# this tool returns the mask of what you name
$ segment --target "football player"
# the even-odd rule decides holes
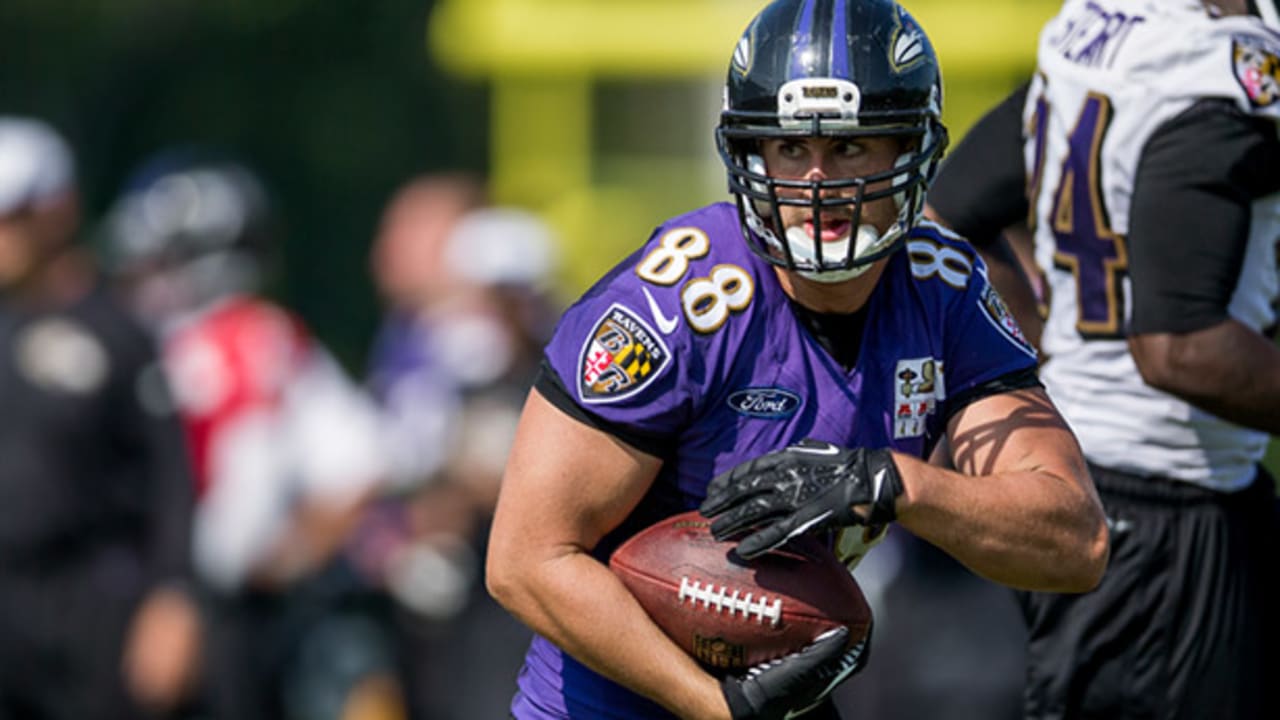
[[[1274,717],[1278,711],[1267,685],[1276,674],[1276,577],[1272,552],[1280,544],[1273,480],[1260,465],[1270,435],[1280,434],[1280,349],[1272,342],[1278,315],[1277,241],[1280,236],[1280,30],[1275,3],[1070,0],[1040,35],[1037,74],[1021,100],[1006,101],[983,123],[1006,128],[962,144],[929,194],[933,212],[978,240],[1030,215],[1036,263],[1044,281],[1043,381],[1080,439],[1109,519],[1113,560],[1098,590],[1083,596],[1031,593],[1020,596],[1031,635],[1026,717]],[[1028,195],[1017,189],[1029,178]]]
[[[158,153],[137,169],[107,215],[104,231],[116,280],[133,306],[162,336],[164,367],[186,428],[197,471],[198,494],[193,535],[196,569],[209,590],[206,604],[215,629],[210,634],[209,710],[218,718],[341,717],[347,699],[366,692],[378,703],[397,708],[402,701],[390,668],[389,642],[379,636],[378,613],[346,612],[345,608],[376,607],[351,580],[342,550],[387,473],[379,416],[373,404],[296,316],[259,294],[277,230],[274,208],[258,175],[244,164],[203,148],[181,148]],[[304,657],[335,658],[340,647],[351,653],[351,662],[304,662]]]
[[[1095,586],[1109,552],[1102,513],[1074,438],[1035,379],[1036,356],[986,280],[984,265],[965,242],[920,219],[925,189],[946,144],[938,61],[922,28],[892,0],[775,0],[751,22],[732,53],[717,139],[735,203],[716,203],[668,221],[564,314],[522,415],[492,528],[486,580],[496,598],[536,631],[511,708],[516,718],[834,718],[827,692],[866,662],[865,646],[837,633],[739,677],[714,677],[663,635],[603,563],[621,540],[662,517],[697,507],[717,516],[712,529],[722,537],[742,535],[738,552],[753,557],[803,533],[836,534],[841,550],[856,554],[858,541],[895,519],[989,578],[1020,587],[1081,592]],[[961,471],[943,470],[922,460],[944,436]]]
[[[0,636],[0,717],[39,720],[130,720],[178,712],[195,684],[203,628],[192,589],[190,550],[193,482],[179,422],[157,399],[168,394],[157,372],[155,343],[108,290],[87,247],[76,241],[84,217],[73,149],[48,123],[31,117],[0,116],[0,398]]]

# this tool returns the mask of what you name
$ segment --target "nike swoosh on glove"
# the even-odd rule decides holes
[[[699,512],[712,519],[711,532],[718,541],[752,529],[756,531],[739,541],[737,553],[748,560],[775,548],[800,535],[832,528],[889,523],[896,517],[895,504],[903,489],[901,477],[887,449],[844,448],[822,441],[807,439],[786,448],[743,463],[712,480]],[[864,518],[854,511],[855,505],[870,505],[869,515]]]
[[[852,648],[846,649],[849,632],[848,628],[840,627],[824,633],[798,652],[752,667],[743,677],[729,677],[720,682],[733,720],[787,720],[798,717],[819,703],[842,682],[864,667],[869,654],[870,633]]]

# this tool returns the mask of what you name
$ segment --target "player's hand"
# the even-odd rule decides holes
[[[830,528],[883,524],[895,519],[895,501],[903,491],[901,477],[888,450],[846,449],[826,442],[807,439],[796,444],[743,463],[712,480],[699,512],[712,519],[711,532],[720,541],[752,528],[757,530],[741,540],[736,551],[748,560],[775,548],[800,535]],[[869,504],[868,516],[859,515],[853,507]]]
[[[842,627],[824,633],[809,645],[797,652],[751,668],[743,677],[730,677],[722,680],[721,687],[734,720],[786,720],[797,717],[819,703],[837,686],[863,667],[869,655],[870,633],[854,647],[846,650],[849,630]]]

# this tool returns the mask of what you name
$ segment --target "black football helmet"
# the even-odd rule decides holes
[[[278,230],[273,207],[262,180],[246,164],[217,151],[196,147],[182,147],[163,151],[148,159],[126,182],[121,194],[105,216],[100,240],[104,246],[106,266],[127,285],[143,316],[179,315],[225,295],[257,292],[271,255],[272,245]]]
[[[938,62],[928,38],[915,20],[893,0],[775,0],[756,16],[737,43],[729,68],[717,137],[718,150],[728,172],[729,190],[735,195],[746,241],[757,254],[772,263],[830,283],[856,276],[901,246],[909,229],[920,219],[926,190],[948,141],[941,119],[942,93]],[[892,169],[861,177],[818,180],[781,179],[770,176],[759,151],[762,140],[788,136],[892,136],[902,138],[903,151]],[[780,211],[780,205],[811,206],[815,237],[821,237],[822,213],[853,214],[850,236],[836,242],[815,242],[803,229],[784,229]],[[863,203],[891,197],[900,210],[896,222],[884,233],[861,221]],[[870,186],[888,181],[888,185],[874,189]]]

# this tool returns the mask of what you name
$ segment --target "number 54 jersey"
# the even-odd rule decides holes
[[[780,284],[774,267],[751,252],[742,236],[735,208],[720,202],[661,225],[645,245],[609,273],[564,314],[545,355],[567,398],[601,426],[666,461],[648,501],[656,507],[644,521],[698,506],[710,478],[742,462],[810,436],[848,447],[889,448],[924,457],[955,410],[987,391],[994,380],[1035,369],[1035,353],[985,276],[985,266],[966,242],[929,223],[913,230],[903,251],[892,255],[866,306],[859,354],[853,367],[844,367],[808,332]]]
[[[1204,99],[1220,100],[1225,110],[1261,119],[1280,120],[1280,35],[1250,17],[1209,18],[1199,0],[1068,0],[1039,36],[1038,72],[1031,85],[1024,116],[1029,135],[1023,151],[1029,173],[1036,262],[1045,276],[1049,311],[1041,348],[1047,358],[1041,374],[1049,393],[1073,427],[1089,460],[1114,469],[1183,480],[1226,491],[1247,486],[1265,449],[1266,435],[1234,426],[1144,383],[1131,356],[1125,337],[1135,297],[1130,273],[1140,266],[1149,274],[1208,272],[1202,267],[1154,267],[1153,254],[1169,255],[1176,243],[1224,243],[1228,234],[1203,215],[1204,233],[1183,229],[1186,238],[1129,238],[1134,182],[1151,138]],[[1274,323],[1277,292],[1276,242],[1280,237],[1280,195],[1254,199],[1248,241],[1235,283],[1227,314],[1258,332]],[[1215,150],[1202,144],[1188,150],[1190,164],[1204,164]]]

